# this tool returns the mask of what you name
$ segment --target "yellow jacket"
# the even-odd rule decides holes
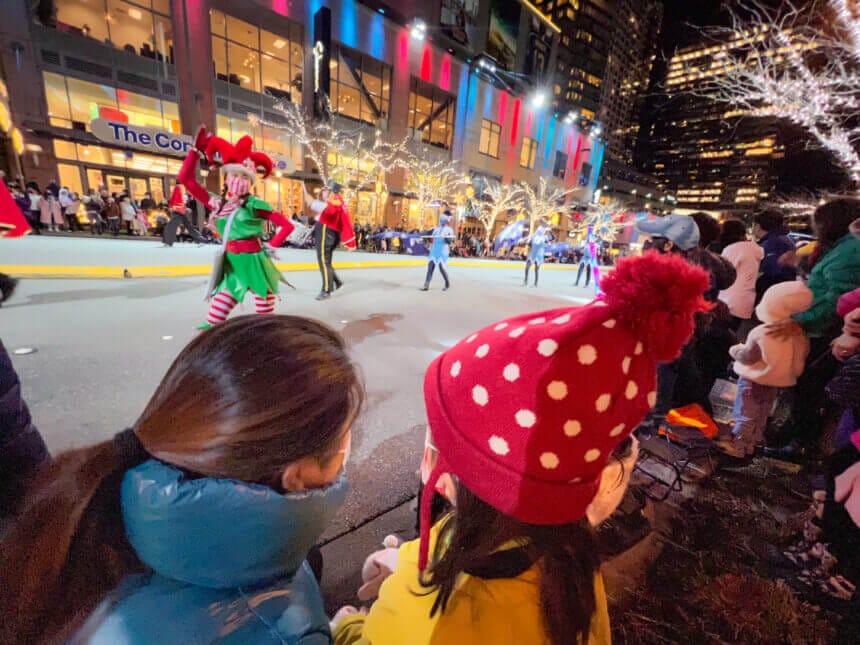
[[[378,599],[373,605],[368,615],[354,615],[343,620],[334,631],[335,645],[488,645],[505,644],[528,645],[549,645],[549,640],[544,628],[539,602],[538,569],[534,566],[516,578],[484,580],[464,574],[444,613],[429,617],[437,592],[430,593],[418,583],[418,563],[419,541],[415,540],[400,546],[397,570],[382,585]],[[590,636],[586,645],[607,645],[612,642],[603,580],[599,574],[595,578],[596,611],[592,619]],[[431,554],[437,532],[435,527],[431,534]]]

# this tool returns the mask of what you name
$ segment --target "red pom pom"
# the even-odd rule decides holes
[[[638,337],[657,360],[665,362],[676,358],[693,333],[695,325],[694,314],[710,310],[710,305],[704,300],[704,294],[709,287],[709,274],[703,269],[689,263],[679,256],[649,252],[642,256],[622,259],[614,270],[601,281],[605,301],[612,309],[615,316]]]

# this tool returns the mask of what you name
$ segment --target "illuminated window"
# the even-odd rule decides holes
[[[524,136],[522,145],[520,161],[520,167],[531,169],[533,170],[535,166],[537,149],[538,145],[536,140]]]
[[[51,125],[59,127],[72,128],[76,122],[89,131],[92,119],[101,118],[141,126],[147,126],[178,133],[180,130],[178,112],[178,104],[108,86],[45,72],[43,76]]]
[[[416,78],[412,77],[410,84],[409,109],[409,125],[415,131],[420,131],[422,141],[444,149],[451,149],[454,129],[455,100],[452,95]]]
[[[87,37],[145,57],[172,62],[173,56],[172,24],[169,0],[56,0],[57,22],[56,26],[58,30]]]
[[[568,159],[568,155],[560,151],[556,151],[556,153],[553,171],[553,176],[563,180],[566,174]]]
[[[213,9],[210,13],[214,69],[216,77],[223,81],[282,100],[301,101],[303,50],[303,30],[300,24],[290,22],[284,34],[276,34]]]
[[[479,152],[495,158],[499,158],[499,151],[501,135],[501,125],[495,122],[483,118],[482,122],[479,146]]]
[[[331,75],[331,91],[330,95],[332,108],[336,113],[354,120],[377,125],[380,119],[387,119],[390,109],[391,75],[391,67],[375,59],[340,45],[335,45],[332,52]]]

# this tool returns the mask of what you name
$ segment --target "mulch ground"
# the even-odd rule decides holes
[[[781,470],[766,460],[758,460],[748,467],[733,469],[722,468],[702,484],[694,499],[686,500],[661,535],[663,548],[637,588],[629,590],[619,606],[611,608],[614,643],[644,645],[673,643],[706,644],[729,643],[765,645],[835,644],[860,643],[860,603],[856,597],[850,602],[832,598],[798,581],[800,570],[782,555],[783,550],[797,540],[811,502],[808,477]]]

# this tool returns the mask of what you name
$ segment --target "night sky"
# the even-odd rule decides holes
[[[671,56],[675,49],[700,40],[696,30],[690,25],[707,26],[725,24],[728,16],[728,12],[720,9],[724,3],[720,0],[662,0],[665,8],[663,29],[661,35],[661,46],[666,56]]]

